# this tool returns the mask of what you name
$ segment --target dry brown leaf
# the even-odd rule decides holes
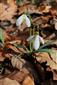
[[[11,6],[13,4],[15,4],[15,0],[7,0],[7,3]]]
[[[23,13],[28,11],[30,13],[38,13],[42,14],[42,12],[39,12],[38,7],[36,7],[36,6],[31,4],[27,4],[27,5],[22,6],[18,8],[19,12],[18,14],[20,15],[23,14]]]
[[[10,40],[11,38],[5,30],[4,32],[4,36],[5,40]]]
[[[0,14],[4,13],[3,12],[4,10],[5,12],[5,10],[8,6],[3,3],[0,3]]]
[[[14,51],[15,52],[19,53],[19,50],[14,46],[9,44],[7,45],[6,46],[6,47]]]
[[[3,79],[3,85],[20,85],[16,80],[12,80],[8,78],[4,78],[6,79]]]
[[[14,4],[14,0],[8,0],[8,5],[4,5],[3,3],[1,4],[0,2],[0,8],[1,6],[0,10],[1,8],[0,16],[0,20],[11,20],[14,15],[15,15],[17,7],[15,3]]]
[[[35,85],[34,82],[34,81],[31,77],[27,76],[24,80],[22,84],[23,85]]]
[[[0,52],[0,61],[3,61],[5,57],[3,57],[3,52]]]
[[[21,40],[14,40],[7,43],[14,44],[15,43],[20,44],[21,42]]]
[[[13,74],[8,76],[10,79],[16,80],[20,82],[23,82],[24,78],[29,74],[29,72],[26,68],[22,68],[24,69],[21,69],[21,71],[18,71]]]
[[[39,11],[45,13],[49,12],[51,8],[51,6],[45,6],[43,5],[39,7]]]
[[[56,70],[57,70],[57,63],[54,62],[54,60],[52,60],[48,54],[49,53],[41,53],[37,55],[39,57],[36,57],[37,61],[42,62],[40,63],[47,61],[47,65],[50,66],[51,69]]]
[[[20,55],[17,59],[17,57],[12,57],[11,62],[13,67],[14,67],[20,70],[21,68],[22,70],[24,63],[25,65],[25,60],[20,58]]]
[[[57,10],[53,8],[52,9],[51,7],[50,12],[52,16],[56,16],[57,14]]]

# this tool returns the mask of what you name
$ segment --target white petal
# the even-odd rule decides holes
[[[20,26],[22,23],[24,21],[29,28],[31,25],[30,19],[24,14],[17,19],[16,24],[17,26]],[[25,21],[26,21],[26,22]]]
[[[31,25],[31,24],[30,20],[26,15],[26,24],[29,28]]]
[[[22,24],[23,20],[23,16],[21,16],[17,19],[16,24],[16,26],[20,26]]]
[[[57,22],[55,22],[55,28],[57,31]]]
[[[43,45],[44,44],[44,40],[40,35],[39,37],[40,41]]]
[[[37,50],[39,49],[40,45],[39,35],[38,34],[35,38],[33,45],[34,49]]]
[[[31,41],[34,37],[34,35],[30,36],[27,40],[27,41]]]

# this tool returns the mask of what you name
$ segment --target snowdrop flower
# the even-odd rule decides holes
[[[25,22],[28,28],[29,26],[30,28],[31,24],[30,19],[25,15],[27,14],[24,14],[22,15],[17,19],[16,24],[17,26],[21,26],[22,23]]]
[[[40,46],[40,43],[44,44],[44,41],[42,37],[38,35],[34,35],[30,37],[26,40],[28,41],[32,41],[33,43],[33,48],[36,50],[38,50]]]

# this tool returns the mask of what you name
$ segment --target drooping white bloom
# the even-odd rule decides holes
[[[40,46],[40,42],[39,35],[36,35],[33,45],[34,49],[37,50],[38,50]]]
[[[27,39],[27,41],[33,41],[33,48],[36,50],[38,50],[40,46],[40,43],[44,44],[44,41],[42,37],[38,35],[35,36],[35,35],[32,36]]]
[[[41,43],[42,41],[42,44],[44,44],[44,40],[40,35],[39,38]]]
[[[27,14],[24,14],[22,15],[17,19],[16,24],[18,26],[20,26],[24,21],[27,26],[28,27],[32,26],[31,25],[30,19],[25,15]]]

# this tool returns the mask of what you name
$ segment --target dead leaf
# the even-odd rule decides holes
[[[12,80],[8,78],[5,78],[3,81],[3,85],[20,85],[16,80]]]
[[[19,53],[19,50],[14,46],[9,44],[7,45],[6,46],[6,47],[14,51],[15,52]]]
[[[11,60],[12,66],[20,70],[21,68],[22,70],[24,63],[25,65],[25,60],[20,58],[20,55],[19,57],[15,56],[17,57],[12,57]]]
[[[23,85],[35,85],[34,82],[34,81],[31,77],[27,76],[24,80],[22,84]]]
[[[6,5],[2,3],[0,5],[1,8],[0,9],[1,9],[0,14],[0,20],[11,20],[14,15],[15,15],[17,7],[15,3],[14,4],[14,0],[7,0],[8,2],[7,3],[9,4]]]
[[[47,61],[47,64],[52,70],[56,70],[57,71],[57,63],[54,62],[54,60],[57,61],[55,60],[56,58],[54,58],[54,56],[53,57],[51,55],[52,59],[50,58],[50,56],[48,55],[48,53],[40,53],[37,55],[38,57],[36,57],[37,61],[42,63],[42,62],[46,62]],[[53,58],[54,58],[54,59]],[[53,60],[52,59],[53,59]]]

